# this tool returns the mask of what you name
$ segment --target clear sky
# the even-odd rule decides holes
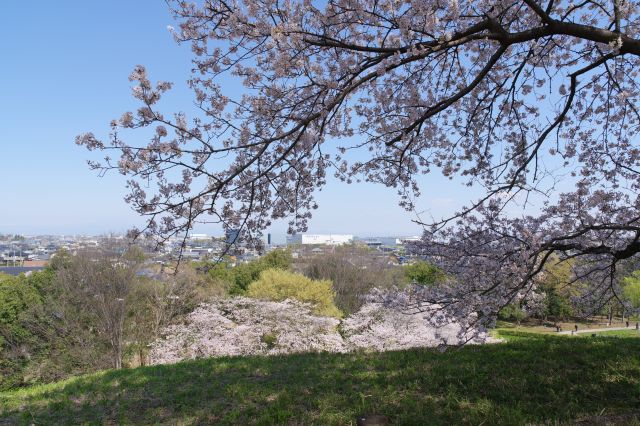
[[[136,64],[146,65],[152,80],[166,80],[176,82],[176,89],[165,106],[168,113],[191,106],[192,96],[183,86],[191,68],[189,47],[176,45],[167,29],[173,20],[163,1],[121,0],[97,1],[63,0],[65,1],[8,2],[3,5],[3,18],[0,27],[0,176],[0,233],[53,233],[57,234],[121,232],[142,222],[123,200],[126,191],[123,176],[110,174],[100,178],[86,166],[86,159],[100,159],[74,143],[75,135],[90,130],[103,137],[107,135],[109,121],[138,106],[130,94],[129,74]],[[420,233],[420,228],[410,221],[414,217],[398,207],[394,190],[372,185],[348,185],[330,181],[317,198],[320,206],[310,224],[310,233],[352,233],[358,235],[407,235]],[[426,217],[446,215],[470,199],[467,190],[436,175],[425,178],[419,207]],[[286,226],[276,223],[270,231],[276,235],[284,234]],[[195,230],[215,234],[221,230],[213,228]]]

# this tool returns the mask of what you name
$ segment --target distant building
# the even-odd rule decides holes
[[[398,237],[396,240],[396,244],[401,245],[410,242],[417,242],[421,240],[421,237],[417,236],[411,236],[407,237]]]
[[[417,242],[421,240],[421,238],[417,236],[388,236],[384,237],[364,237],[356,238],[356,242],[367,245],[372,248],[376,248],[380,250],[386,251],[390,251],[394,249],[412,242]]]
[[[349,243],[353,241],[354,237],[353,235],[339,234],[295,234],[287,237],[287,245],[340,245]]]
[[[22,264],[23,267],[41,267],[43,268],[47,266],[48,262],[49,261],[43,260],[25,260]]]
[[[193,234],[189,234],[189,239],[194,240],[204,240],[209,239],[208,234],[194,233]]]
[[[367,237],[365,238],[361,238],[357,239],[358,242],[366,245],[373,248],[377,248],[382,247],[383,243],[380,238],[372,237]]]

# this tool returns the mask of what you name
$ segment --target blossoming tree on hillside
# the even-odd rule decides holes
[[[214,222],[241,229],[245,238],[253,239],[275,219],[289,218],[290,232],[305,230],[315,204],[313,193],[325,184],[328,172],[349,183],[367,180],[398,189],[401,206],[413,210],[419,175],[437,171],[485,191],[452,217],[424,225],[427,232],[418,249],[435,260],[458,283],[423,289],[425,303],[437,302],[463,316],[478,310],[480,320],[529,290],[550,256],[576,259],[576,279],[591,281],[600,302],[615,296],[615,266],[640,252],[638,109],[638,73],[640,69],[639,2],[628,0],[579,1],[551,0],[482,0],[462,2],[455,0],[331,0],[323,4],[306,0],[206,0],[197,4],[169,1],[179,23],[174,38],[192,46],[194,69],[189,83],[198,107],[195,115],[162,113],[157,103],[172,84],[150,82],[144,67],[138,66],[130,76],[142,107],[113,121],[110,140],[105,143],[89,132],[76,138],[80,145],[118,154],[92,166],[101,170],[116,169],[130,177],[127,201],[147,220],[145,228],[132,232],[153,235],[161,242],[174,235],[185,235],[197,222]],[[504,210],[516,200],[526,205],[534,198],[545,202],[531,214],[516,218]],[[246,88],[240,98],[231,98],[220,82],[229,75],[239,78]],[[136,146],[128,142],[124,130],[152,128],[149,144]]]

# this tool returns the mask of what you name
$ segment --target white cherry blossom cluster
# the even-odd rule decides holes
[[[151,363],[172,363],[180,360],[204,357],[259,354],[272,355],[286,353],[322,351],[341,352],[345,350],[344,342],[337,330],[339,319],[314,315],[310,305],[291,300],[280,302],[264,301],[241,297],[228,299],[221,299],[208,304],[202,304],[186,317],[185,324],[173,325],[164,330],[164,337],[153,344],[150,351]]]
[[[426,320],[424,312],[407,313],[376,302],[368,302],[355,314],[341,321],[333,318],[314,315],[310,305],[292,300],[275,302],[239,297],[227,299],[222,299],[201,305],[190,314],[183,323],[169,326],[162,333],[163,337],[152,344],[149,356],[151,364],[172,363],[187,359],[222,356],[253,355],[271,355],[304,352],[346,352],[354,350],[369,350],[380,351],[405,349],[417,347],[434,347],[491,341],[487,334],[453,320],[436,327]]]

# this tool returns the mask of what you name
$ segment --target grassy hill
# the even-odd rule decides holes
[[[385,415],[395,424],[506,424],[584,422],[591,425],[603,421],[634,424],[640,422],[640,341],[632,331],[613,337],[577,338],[504,331],[505,344],[466,347],[441,353],[436,350],[415,350],[381,353],[292,355],[275,357],[245,357],[206,359],[170,365],[101,372],[53,384],[0,393],[0,424],[50,424],[63,423],[124,424],[355,424],[355,417],[364,413]]]

